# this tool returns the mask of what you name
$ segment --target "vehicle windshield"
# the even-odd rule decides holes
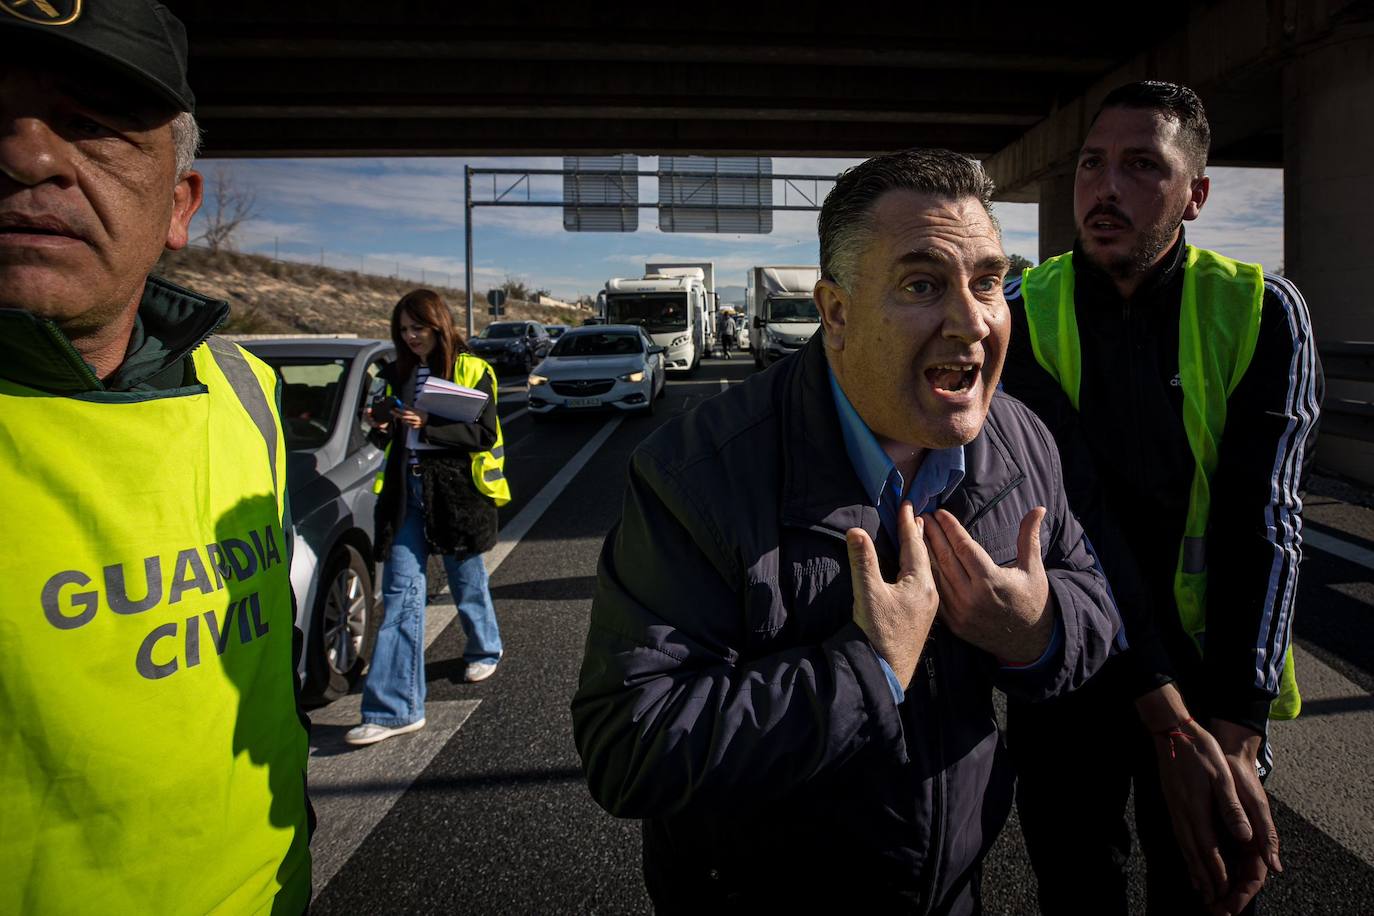
[[[502,339],[517,338],[524,335],[525,328],[523,324],[515,323],[495,323],[485,328],[478,336],[483,339]]]
[[[555,339],[561,336],[568,329],[566,326],[554,325],[548,325],[546,329],[550,337]]]
[[[639,333],[613,332],[604,333],[582,333],[563,336],[554,346],[550,353],[551,357],[581,357],[620,356],[643,353],[643,347]]]
[[[294,451],[318,448],[328,440],[337,418],[342,397],[342,381],[347,371],[347,362],[343,359],[265,356],[264,360],[276,371],[281,380],[281,415],[287,450]]]
[[[817,305],[812,297],[768,298],[768,320],[772,322],[801,323],[819,323],[820,319]]]
[[[687,297],[685,293],[661,293],[657,294],[638,294],[609,296],[607,302],[607,322],[614,324],[633,324],[642,326],[650,334],[685,330],[687,326]]]

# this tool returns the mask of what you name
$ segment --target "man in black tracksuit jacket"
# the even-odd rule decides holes
[[[1305,302],[1291,282],[1266,274],[1258,340],[1250,366],[1230,397],[1212,490],[1206,553],[1209,588],[1204,654],[1183,628],[1173,590],[1195,465],[1184,426],[1179,347],[1185,244],[1179,221],[1165,212],[1153,264],[1113,264],[1111,245],[1137,231],[1148,238],[1172,154],[1183,156],[1180,122],[1191,115],[1171,113],[1169,100],[1196,96],[1170,84],[1137,84],[1108,97],[1081,155],[1075,193],[1081,243],[1073,249],[1074,296],[1082,362],[1078,410],[1033,353],[1019,276],[1006,286],[1014,325],[1003,386],[1037,412],[1058,440],[1069,497],[1108,572],[1131,646],[1082,692],[1038,707],[1012,704],[1008,737],[1019,771],[1018,803],[1046,914],[1092,911],[1126,913],[1124,865],[1131,841],[1122,815],[1133,776],[1137,827],[1147,859],[1150,913],[1185,914],[1204,911],[1193,884],[1232,913],[1243,907],[1277,863],[1277,839],[1255,771],[1264,776],[1271,762],[1262,740],[1291,631],[1300,543],[1300,493],[1311,457],[1322,381]],[[1248,843],[1214,819],[1214,804],[1233,806],[1238,799],[1254,838]],[[1180,791],[1184,766],[1208,767],[1217,802],[1205,792],[1188,800]],[[1228,875],[1207,877],[1204,856],[1220,845]],[[1071,786],[1080,802],[1066,811],[1061,794]]]

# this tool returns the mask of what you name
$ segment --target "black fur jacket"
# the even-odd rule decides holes
[[[425,534],[430,552],[438,554],[464,554],[485,552],[495,544],[498,530],[497,511],[492,500],[478,492],[472,479],[471,452],[491,449],[498,435],[496,404],[492,399],[475,422],[459,423],[432,416],[421,431],[422,441],[445,448],[416,451],[426,513]],[[375,560],[384,562],[407,510],[406,492],[408,484],[410,451],[406,447],[406,428],[394,423],[390,433],[391,447],[385,467],[382,490],[376,505]],[[413,402],[414,376],[392,387],[406,404]],[[380,421],[387,419],[387,410],[374,407],[374,416]],[[485,377],[477,387],[485,392],[490,386]]]

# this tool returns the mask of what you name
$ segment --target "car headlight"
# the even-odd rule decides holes
[[[528,377],[528,386],[531,388],[547,384],[549,380],[548,378],[537,374],[530,374]]]
[[[641,370],[618,376],[619,380],[627,382],[635,383],[643,381],[645,376],[644,372]]]
[[[685,345],[689,341],[689,337],[686,334],[673,339],[669,346],[670,348],[674,348]]]

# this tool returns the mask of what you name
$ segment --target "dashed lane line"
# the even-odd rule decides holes
[[[346,731],[360,721],[360,694],[352,694],[311,713],[312,724],[308,784],[311,801],[317,815],[317,826],[311,841],[313,897],[320,892],[478,706],[481,700],[431,700],[426,703],[426,726],[421,730],[364,747],[348,746],[342,739]]]
[[[528,406],[520,409],[505,417],[500,417],[499,421],[503,426],[512,422],[529,412]]]
[[[360,721],[361,695],[355,693],[310,713],[312,724],[309,788],[319,823],[312,841],[314,894],[318,894],[481,702],[431,700],[426,703],[426,728],[364,748],[353,748],[342,741],[345,732]],[[620,425],[623,416],[609,420],[502,530],[494,547],[483,556],[490,575],[495,572],[544,513]],[[447,596],[426,608],[425,649],[457,617],[452,598]]]
[[[515,517],[502,528],[495,546],[484,554],[484,561],[489,575],[493,575],[506,558],[555,500],[624,420],[618,416],[611,419],[594,435]],[[442,604],[431,604],[426,610],[425,645],[427,649],[456,616],[456,608],[450,597]]]
[[[1374,551],[1313,529],[1309,526],[1304,528],[1302,538],[1305,545],[1360,565],[1374,571]]]
[[[1275,752],[1275,766],[1265,788],[1308,821],[1368,864],[1374,865],[1374,799],[1368,788],[1374,781],[1374,706],[1368,693],[1297,644],[1293,646],[1294,665],[1303,693],[1303,710],[1296,720],[1270,722],[1270,736]]]

